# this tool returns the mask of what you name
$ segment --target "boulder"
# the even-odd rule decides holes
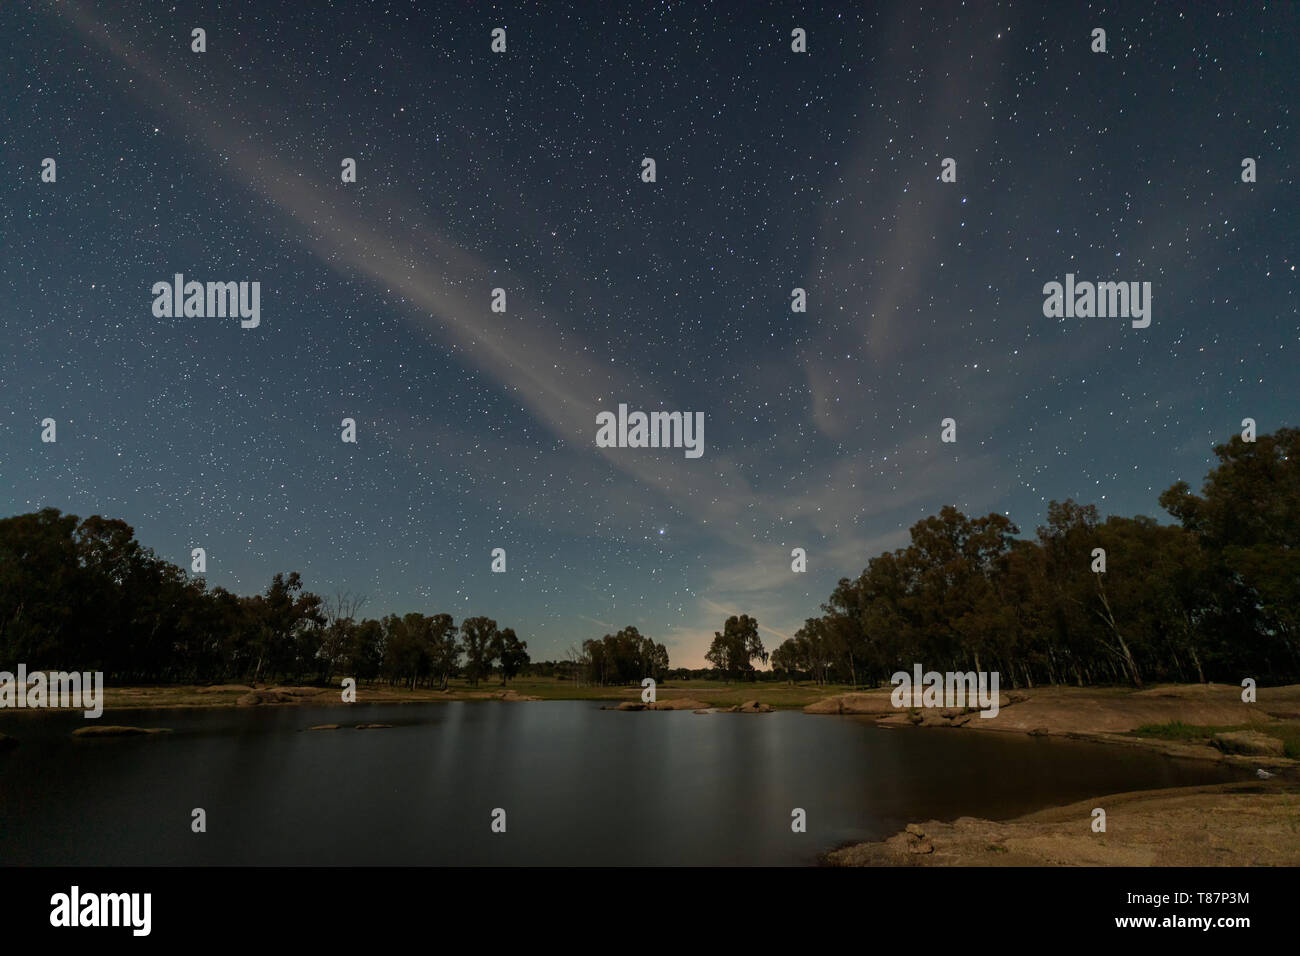
[[[918,824],[909,824],[905,831],[899,833],[885,841],[885,845],[897,854],[929,854],[934,852],[934,845],[926,836]]]
[[[615,709],[621,711],[639,711],[647,709],[647,705],[638,701],[626,701],[619,704]]]
[[[842,697],[833,697],[820,700],[808,705],[804,709],[804,713],[815,714],[832,714],[839,715],[844,713],[844,703]]]
[[[708,703],[688,698],[676,698],[657,701],[649,705],[647,709],[656,710],[697,710],[709,708]]]
[[[748,701],[735,707],[731,708],[731,712],[738,713],[769,713],[774,710],[770,705],[755,700]]]

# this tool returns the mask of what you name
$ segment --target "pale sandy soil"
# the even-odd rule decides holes
[[[1190,725],[1223,727],[1249,725],[1265,731],[1300,721],[1300,685],[1258,689],[1256,703],[1243,703],[1241,688],[1223,684],[1197,685],[1163,685],[1140,691],[1117,688],[1088,688],[1054,687],[1001,691],[997,716],[986,718],[970,710],[924,708],[900,711],[892,705],[889,688],[825,698],[804,708],[806,713],[864,715],[875,717],[882,726],[910,726],[969,729],[1098,740],[1117,745],[1148,749],[1175,756],[1225,761],[1258,768],[1285,770],[1296,766],[1296,760],[1266,755],[1245,757],[1225,754],[1204,742],[1169,741],[1156,738],[1128,736],[1129,732],[1145,725],[1159,725],[1177,721]]]
[[[964,817],[950,823],[931,821],[914,825],[883,842],[861,844],[827,854],[831,866],[1300,866],[1300,786],[1293,781],[1275,780],[1136,792],[1101,797],[1000,822]],[[1092,832],[1095,807],[1106,812],[1106,832]]]
[[[888,840],[846,848],[827,855],[831,865],[900,866],[1205,866],[1300,865],[1300,761],[1272,754],[1226,754],[1207,740],[1174,741],[1128,735],[1139,727],[1173,722],[1210,727],[1248,726],[1263,735],[1293,727],[1300,716],[1300,686],[1258,689],[1256,703],[1243,703],[1240,688],[1229,685],[1176,685],[1143,690],[1059,688],[1025,689],[1001,693],[999,715],[988,719],[960,709],[897,711],[885,690],[829,698],[804,709],[811,713],[871,715],[885,726],[968,729],[1088,739],[1180,757],[1222,761],[1271,773],[1273,778],[1243,783],[1114,794],[1001,822],[965,817],[952,822],[916,822]],[[1094,808],[1106,811],[1106,832],[1092,832]]]

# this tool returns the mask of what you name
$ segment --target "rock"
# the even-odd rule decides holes
[[[1215,734],[1210,743],[1225,753],[1232,754],[1279,756],[1285,756],[1285,748],[1282,740],[1256,731],[1239,731]]]
[[[755,700],[748,701],[736,707],[732,708],[732,712],[745,713],[769,713],[774,710],[770,705]]]
[[[356,725],[355,729],[381,729],[394,727],[390,724],[380,723],[365,723]]]
[[[839,697],[833,697],[821,700],[808,705],[804,709],[804,713],[817,714],[831,714],[840,715],[844,713],[844,706],[843,699]]]
[[[705,702],[688,698],[664,699],[648,705],[647,709],[656,710],[693,710],[706,709],[709,705]]]
[[[128,726],[110,725],[97,725],[80,728],[71,734],[76,737],[113,737],[162,734],[173,733],[170,728],[144,728]]]
[[[896,853],[903,854],[929,854],[934,852],[934,845],[924,834],[919,826],[915,824],[909,824],[905,831],[899,833],[885,841],[885,845]]]
[[[16,738],[0,733],[0,751],[8,750],[17,747],[19,742]]]
[[[647,709],[647,705],[638,701],[626,701],[619,704],[615,709],[621,711],[641,711]]]
[[[698,709],[693,711],[694,714],[708,714],[712,712],[707,709]]]
[[[880,691],[859,691],[822,699],[804,707],[804,712],[815,714],[860,715],[881,715],[898,712],[899,708],[894,707],[891,694]]]
[[[1029,731],[1029,735],[1037,737],[1040,736],[1049,736],[1050,734],[1049,729],[1040,727]]]
[[[259,690],[250,692],[239,697],[236,702],[238,706],[254,706],[272,703],[289,703],[295,700],[294,695],[283,691],[271,689],[272,690]]]
[[[321,725],[317,725],[307,728],[310,731],[314,731],[335,730],[340,729],[341,725],[337,724],[323,724]]]

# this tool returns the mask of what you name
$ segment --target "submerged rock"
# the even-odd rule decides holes
[[[130,726],[110,725],[81,727],[71,734],[77,737],[113,737],[147,735],[166,734],[174,732],[169,728],[143,728]]]

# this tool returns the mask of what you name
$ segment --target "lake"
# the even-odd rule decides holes
[[[971,815],[997,819],[1118,791],[1245,779],[1249,773],[1210,762],[1173,760],[1145,751],[1068,740],[940,729],[880,728],[869,718],[781,712],[761,715],[602,711],[590,701],[513,702],[475,701],[302,708],[115,711],[100,722],[174,728],[175,734],[117,739],[73,739],[70,732],[89,723],[77,713],[0,714],[0,731],[21,739],[19,748],[0,754],[0,865],[813,865],[819,854],[840,844],[887,837],[909,822]],[[792,809],[807,811],[807,833],[791,832]],[[191,811],[206,810],[207,833],[191,832]],[[505,809],[506,833],[491,832],[493,810]],[[389,722],[392,729],[355,730],[347,724]],[[303,732],[323,722],[346,725],[338,731]]]

